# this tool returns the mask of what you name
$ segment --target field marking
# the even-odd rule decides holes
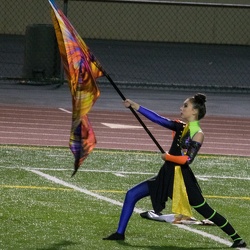
[[[106,201],[112,204],[117,205],[121,207],[123,206],[123,203],[117,201],[106,197],[104,196],[99,195],[88,190],[74,185],[57,178],[53,176],[49,175],[37,170],[28,168],[25,168],[26,171],[29,171],[34,173],[51,181],[64,186],[72,188],[78,191],[86,194],[96,198],[102,200]],[[232,245],[232,242],[223,239],[217,236],[204,232],[200,230],[194,229],[184,225],[175,224],[171,224],[185,230],[198,234],[202,236],[210,239],[225,245],[230,246]],[[139,213],[145,212],[143,210],[136,208],[134,208],[134,212]]]
[[[93,152],[91,153],[94,154],[99,152],[101,153],[105,152],[107,154],[116,154],[114,155],[123,154],[127,154],[128,151],[130,154],[143,155],[153,155],[158,154],[160,153],[155,151],[149,150],[151,151],[137,150],[128,150],[124,151],[124,149],[117,149],[112,148],[108,149],[102,148],[95,148]],[[64,151],[62,150],[67,150],[69,151],[68,147],[60,147],[60,148],[53,146],[49,146],[47,147],[39,145],[35,145],[29,146],[31,145],[24,145],[2,144],[1,143],[0,148],[12,148],[10,149],[17,148],[23,148],[31,150],[40,150],[47,151],[52,149],[56,151],[57,150]],[[250,157],[248,156],[244,156],[236,154],[235,155],[229,154],[231,155],[221,154],[220,155],[222,157],[234,159],[242,158],[249,161]],[[199,158],[206,158],[204,159],[217,158],[218,156],[219,155],[212,154],[205,154],[203,153],[198,155]],[[105,142],[101,144],[108,144],[106,143]]]
[[[86,172],[105,173],[111,173],[117,176],[124,177],[122,176],[131,175],[152,175],[152,176],[157,174],[158,173],[152,172],[138,172],[130,171],[132,172],[126,171],[122,171],[124,170],[119,171],[105,170],[85,169],[79,169],[78,172]],[[228,176],[224,176],[206,175],[196,175],[196,178],[202,180],[206,180],[210,178],[221,179],[229,179],[246,180],[250,180],[250,177],[242,177]],[[72,173],[72,169],[60,168],[32,168],[37,170],[54,171],[71,171]],[[12,169],[17,167],[9,167],[1,166],[0,164],[0,168],[8,168]],[[27,167],[24,168],[27,169]]]
[[[11,185],[0,185],[0,188],[26,189],[32,189],[49,190],[54,190],[71,191],[75,191],[71,188],[59,188],[43,186],[29,186]],[[228,199],[245,200],[250,200],[250,197],[240,197],[224,196],[206,195],[204,195],[205,198],[224,199]],[[126,191],[120,190],[90,190],[91,192],[98,193],[126,193]]]
[[[69,188],[63,188],[43,186],[28,186],[12,185],[0,185],[0,187],[4,188],[8,188],[23,189],[32,189],[47,190],[56,190],[69,191],[73,191],[73,189]]]
[[[66,113],[72,114],[72,111],[69,111],[63,108],[57,108],[60,110]]]
[[[140,129],[144,128],[142,126],[134,125],[126,125],[122,124],[110,123],[100,123],[107,127],[108,127],[112,129]]]
[[[74,191],[74,189],[70,188],[63,188],[43,186],[29,186],[11,185],[0,185],[0,188],[26,189],[32,189],[49,190],[55,190],[70,191]],[[240,197],[224,196],[206,195],[203,196],[206,198],[224,199],[228,199],[245,200],[250,200],[250,197]],[[90,190],[91,192],[100,193],[126,193],[126,191],[120,190]]]
[[[204,195],[205,198],[209,198],[222,199],[233,199],[246,200],[250,200],[250,197],[236,197],[226,196],[222,196],[208,195]]]
[[[121,206],[124,204],[122,203],[117,201],[106,197],[95,193],[86,189],[82,188],[79,187],[72,184],[68,183],[53,176],[49,175],[37,170],[28,168],[23,168],[27,171],[33,172],[34,173],[45,178],[55,183],[71,188],[78,191],[94,197],[98,199],[106,201],[115,205]],[[140,213],[143,211],[135,208],[135,211],[139,213]]]
[[[128,150],[124,151],[123,149],[115,149],[95,148],[95,149],[92,154],[100,152],[104,152],[108,154],[127,154],[128,151],[130,154],[145,155],[152,155],[159,154],[159,152],[158,151],[132,150]],[[50,146],[32,145],[33,146],[27,145],[2,144],[1,143],[0,148],[23,148],[35,150],[40,150],[47,151],[52,149],[54,150],[58,150],[58,147]],[[232,155],[220,154],[221,157],[229,158],[234,159],[243,158],[249,160],[250,158],[249,156]],[[200,158],[216,158],[219,156],[216,154],[206,154],[202,153],[197,156]],[[69,151],[68,147],[59,147],[59,150],[67,150]]]
[[[177,226],[177,227],[191,232],[194,233],[201,235],[201,236],[209,238],[215,241],[225,245],[229,246],[233,245],[231,244],[233,243],[227,240],[225,240],[217,236],[207,233],[203,231],[188,227],[188,226],[180,224],[172,224],[176,226]]]

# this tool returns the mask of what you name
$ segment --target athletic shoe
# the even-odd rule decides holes
[[[243,248],[247,246],[246,242],[243,240],[239,240],[235,241],[231,247],[232,248]]]
[[[120,234],[116,232],[117,233],[114,233],[107,237],[103,238],[103,240],[120,240],[124,241],[125,239],[125,238],[124,234]]]

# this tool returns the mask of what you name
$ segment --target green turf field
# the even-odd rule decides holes
[[[56,250],[67,249],[78,250],[143,249],[151,249],[155,250],[166,249],[228,249],[227,243],[220,243],[217,239],[227,242],[231,241],[217,226],[207,226],[193,225],[180,228],[170,223],[150,221],[141,218],[138,211],[151,210],[151,206],[149,198],[139,201],[136,207],[137,208],[128,225],[125,242],[102,241],[102,238],[114,232],[116,228],[123,200],[126,190],[141,181],[155,175],[162,164],[160,153],[105,150],[94,150],[86,160],[77,174],[71,179],[73,167],[73,157],[68,148],[9,146],[0,145],[0,168],[1,180],[0,184],[1,196],[0,219],[0,250],[35,250]],[[242,157],[212,156],[199,155],[191,166],[209,203],[219,212],[226,216],[245,240],[250,244],[249,224],[250,214],[250,158]],[[197,234],[195,230],[208,233],[208,237]],[[171,201],[164,212],[171,213]],[[194,212],[194,217],[202,219],[199,215]],[[218,238],[212,239],[210,235]]]

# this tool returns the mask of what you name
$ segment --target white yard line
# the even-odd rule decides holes
[[[233,245],[231,244],[233,243],[227,240],[225,240],[217,236],[207,233],[203,231],[192,228],[185,225],[179,224],[172,224],[182,229],[198,234],[204,237],[206,237],[220,243],[225,245],[229,246]]]
[[[101,195],[99,195],[88,190],[69,183],[59,179],[55,177],[44,173],[38,170],[27,168],[24,169],[31,172],[32,172],[42,177],[55,183],[68,187],[96,198],[97,199],[103,200],[115,205],[117,205],[121,207],[123,206],[123,203],[117,201],[106,197]],[[220,243],[229,246],[231,246],[232,242],[223,239],[219,237],[205,232],[200,230],[194,229],[185,225],[180,225],[172,224],[182,229],[195,233]],[[134,212],[138,213],[142,213],[144,211],[143,210],[135,208]]]
[[[44,173],[38,170],[27,168],[24,169],[31,172],[32,172],[49,180],[53,182],[73,189],[82,193],[84,193],[91,196],[101,200],[103,200],[115,205],[121,206],[124,204],[122,203],[117,201],[95,193],[83,188],[77,186],[64,181],[59,179],[58,178]],[[135,209],[135,212],[139,213],[143,212],[143,211],[139,209]]]
[[[149,175],[153,176],[157,174],[158,173],[150,172],[136,172],[130,171],[132,172],[126,171],[120,171],[104,170],[86,169],[79,169],[78,172],[87,172],[106,173],[111,173],[115,175],[125,176],[128,175]],[[212,178],[219,179],[229,179],[246,180],[250,180],[250,177],[243,177],[227,176],[223,176],[205,175],[196,175],[197,180],[198,179],[205,180]],[[38,170],[60,171],[73,171],[70,169],[64,169],[58,168],[60,169],[52,168],[36,168],[34,169]],[[14,168],[12,167],[6,167],[9,168]],[[0,167],[2,167],[1,165]]]

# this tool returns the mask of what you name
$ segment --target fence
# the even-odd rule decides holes
[[[218,3],[207,3],[200,1],[195,2],[154,0],[150,1],[92,1],[56,0],[58,7],[66,12],[70,21],[116,83],[126,86],[188,88],[196,87],[201,88],[214,88],[237,89],[245,91],[250,90],[250,4],[234,0]],[[50,82],[63,81],[57,45],[51,19],[49,3],[45,0],[0,0],[0,81],[12,80],[17,81]],[[99,81],[105,83],[105,78]]]

